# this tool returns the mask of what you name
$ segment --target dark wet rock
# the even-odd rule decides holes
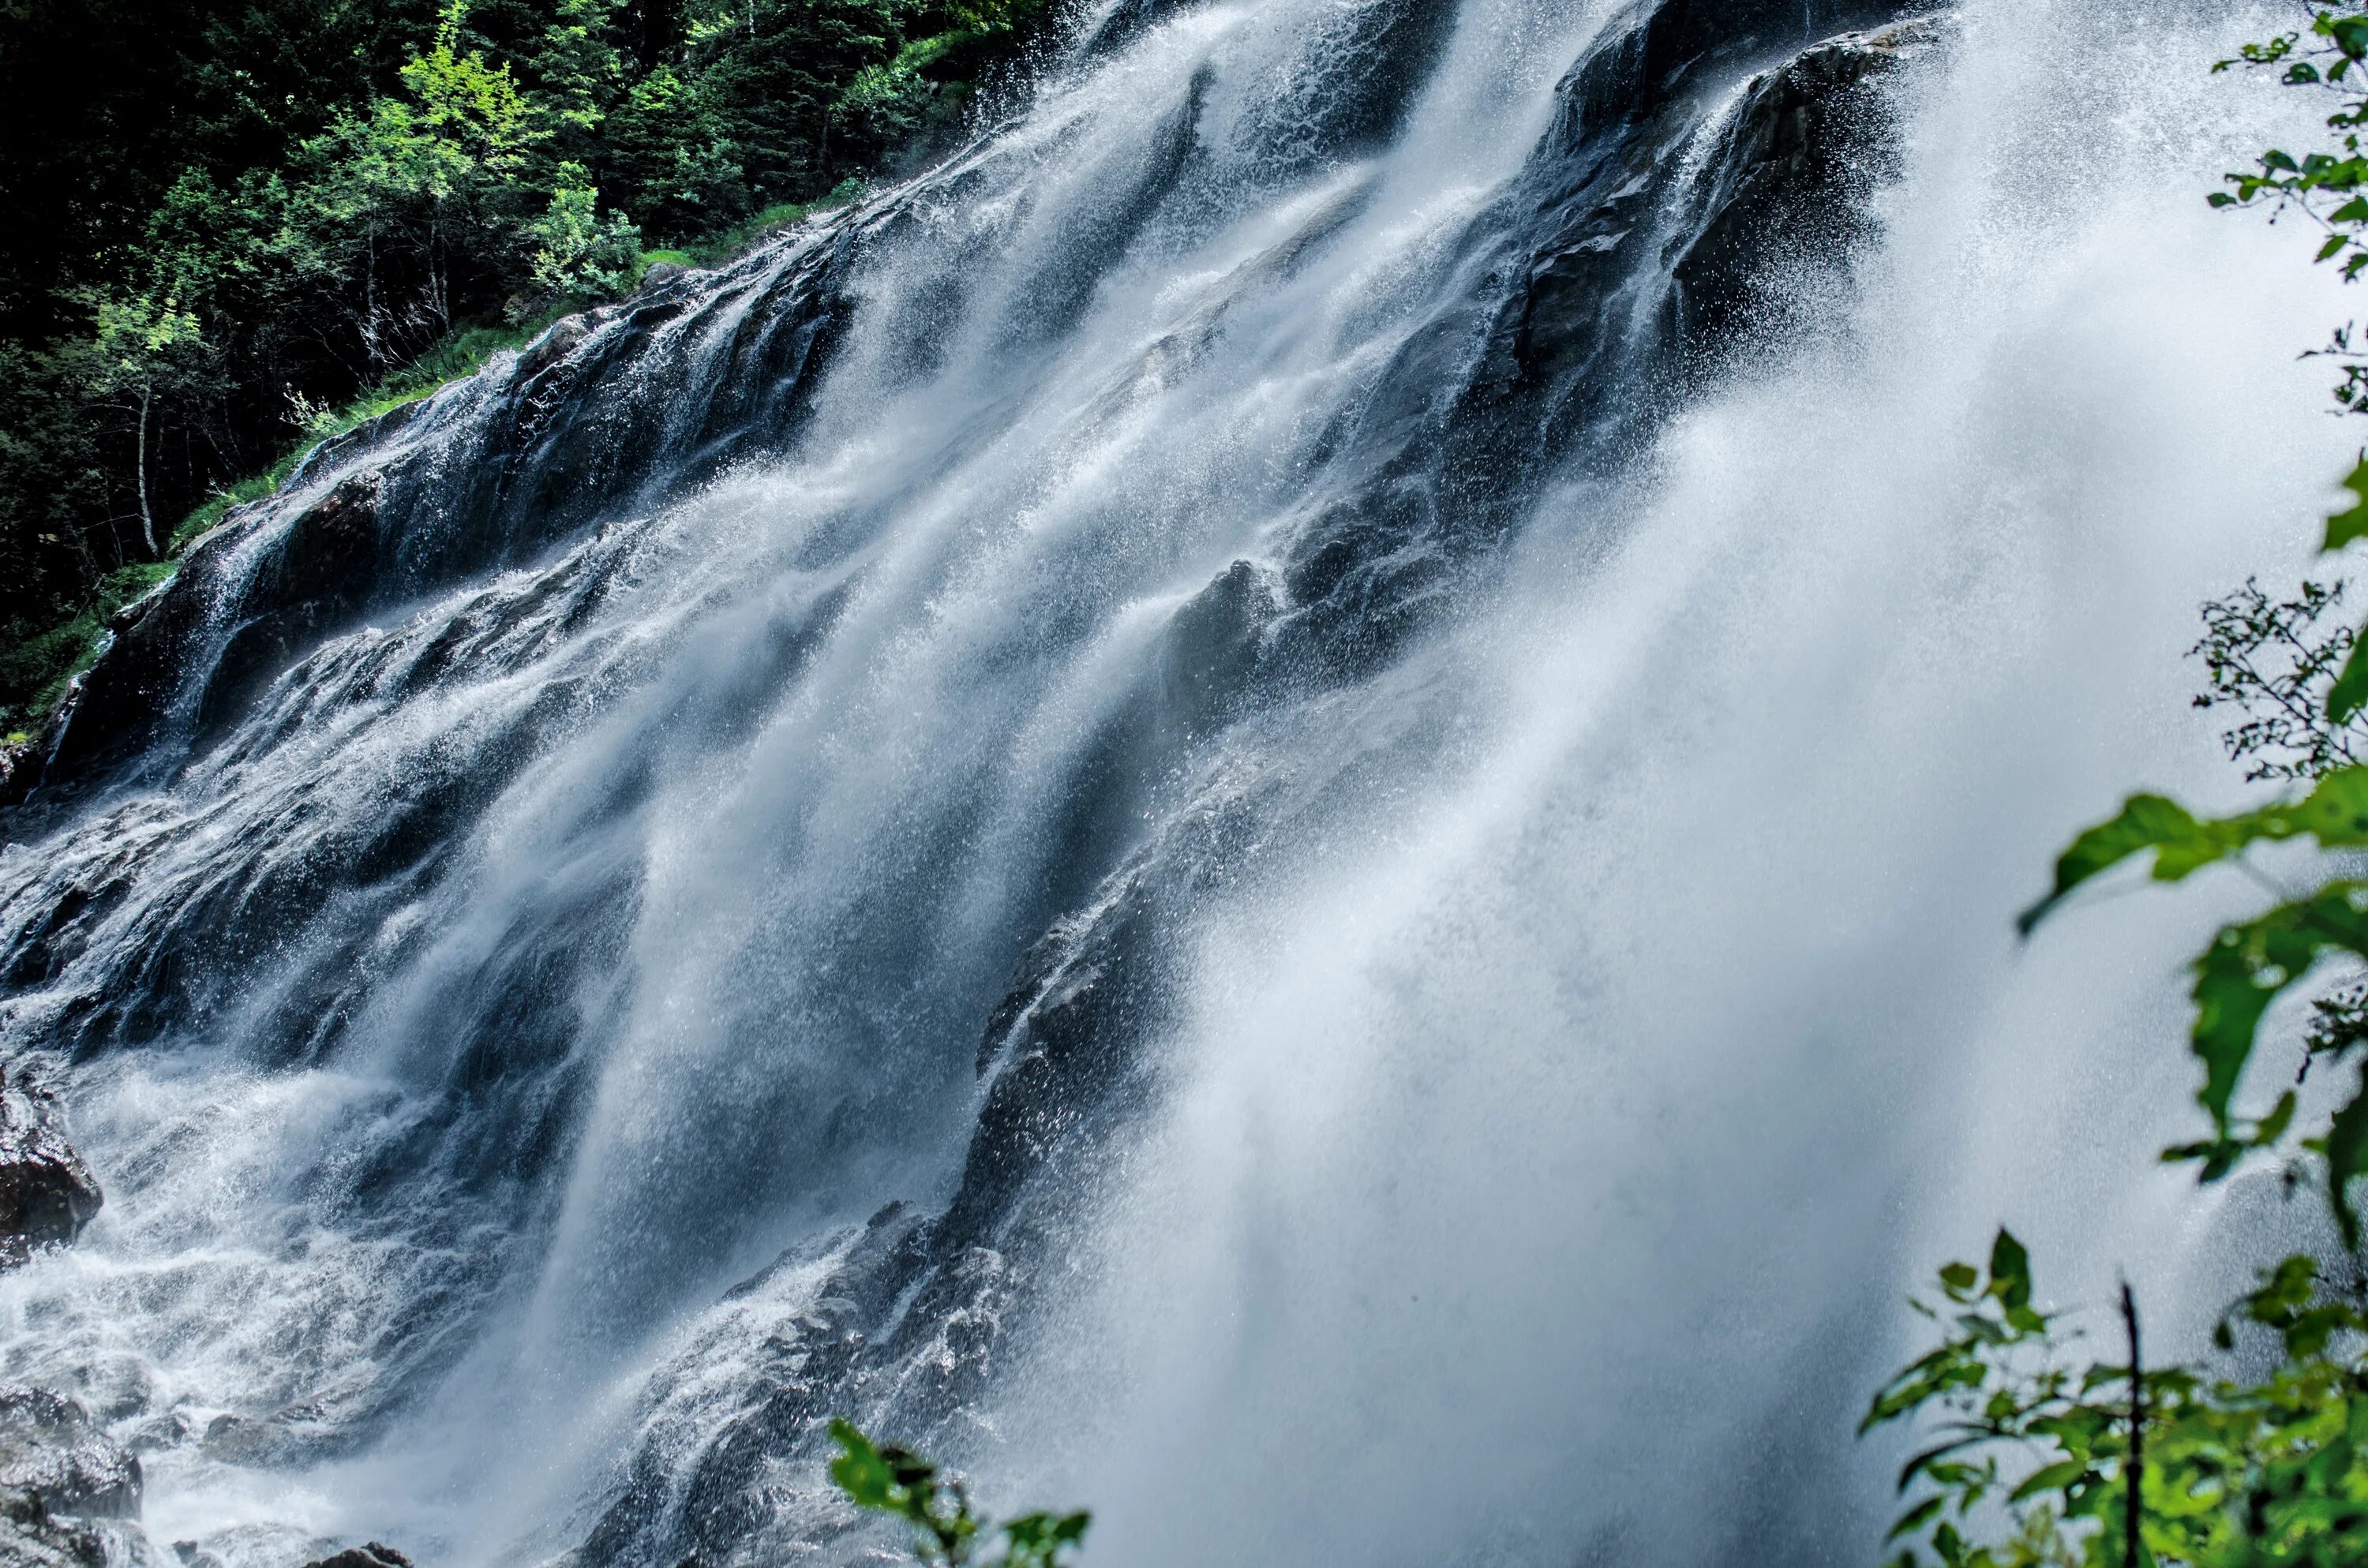
[[[685,276],[689,270],[681,265],[668,262],[657,262],[649,267],[642,278],[640,287],[644,292],[658,290]]]
[[[105,1568],[107,1557],[104,1541],[95,1531],[74,1520],[56,1517],[38,1492],[0,1483],[0,1563],[9,1568]]]
[[[1469,573],[1533,502],[1535,474],[1613,469],[1647,439],[1678,394],[1743,339],[1778,270],[1804,257],[1831,267],[1862,223],[1862,199],[1896,167],[1886,109],[1870,84],[1930,33],[1858,36],[1938,9],[1926,0],[1638,0],[1608,25],[1559,84],[1560,111],[1520,173],[1464,241],[1471,291],[1410,334],[1386,377],[1335,442],[1336,496],[1292,533],[1281,566],[1290,601],[1274,631],[1275,665],[1332,682],[1373,670],[1458,595]]]
[[[1867,87],[1911,54],[1939,40],[1936,24],[1921,19],[1830,40],[1754,78],[1719,135],[1696,229],[1673,262],[1679,335],[1690,350],[1719,346],[1732,324],[1763,298],[1758,282],[1786,257],[1839,258],[1869,230],[1861,195],[1897,176],[1897,144],[1891,103]]]
[[[57,1106],[48,1093],[20,1072],[0,1071],[0,1268],[24,1262],[35,1247],[71,1244],[103,1204],[101,1189],[83,1160],[63,1137]]]
[[[52,1511],[99,1517],[131,1517],[138,1515],[142,1483],[139,1460],[99,1428],[78,1402],[43,1389],[0,1385],[0,1487],[29,1491]]]
[[[413,1568],[411,1561],[402,1553],[379,1542],[371,1541],[359,1547],[350,1548],[305,1564],[303,1568]]]
[[[1235,713],[1253,686],[1264,649],[1265,635],[1281,604],[1281,586],[1247,561],[1237,561],[1175,614],[1162,653],[1160,675],[1164,717],[1188,736],[1209,729]]]
[[[262,1416],[219,1414],[207,1420],[201,1429],[190,1430],[184,1422],[181,1436],[195,1436],[208,1457],[224,1463],[262,1468],[292,1467],[336,1451],[351,1439],[313,1403],[299,1403]]]
[[[1662,0],[1634,7],[1595,43],[1560,85],[1562,113],[1522,181],[1536,218],[1521,225],[1522,247],[1499,268],[1510,283],[1495,322],[1472,413],[1486,426],[1490,404],[1512,403],[1571,436],[1625,440],[1619,418],[1653,415],[1656,404],[1620,394],[1663,378],[1716,343],[1773,262],[1831,249],[1856,233],[1859,199],[1896,170],[1892,124],[1866,84],[1936,33],[1913,17],[1934,8],[1918,0],[1849,5]],[[1801,28],[1805,9],[1882,29],[1817,38]]]

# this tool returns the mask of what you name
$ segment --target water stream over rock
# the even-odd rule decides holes
[[[237,511],[118,630],[27,800],[0,816],[0,1052],[59,1107],[108,1199],[78,1241],[0,1277],[0,1378],[68,1398],[142,1468],[139,1517],[105,1531],[117,1562],[279,1568],[375,1539],[423,1564],[643,1568],[851,1561],[880,1545],[822,1481],[820,1422],[840,1413],[972,1469],[993,1499],[1095,1504],[1108,1562],[1817,1562],[1869,1560],[1885,1466],[1848,1436],[1862,1391],[1905,1345],[1904,1285],[2008,1211],[2044,1243],[2137,1237],[2109,1259],[2175,1282],[2193,1267],[2192,1204],[2137,1156],[2180,1096],[2168,970],[2208,907],[2157,910],[2017,959],[2007,923],[2064,833],[2137,779],[2226,788],[2177,668],[2196,600],[2305,541],[2311,485],[2253,472],[2256,443],[2344,447],[2292,358],[2340,308],[2280,237],[2211,220],[2200,191],[2293,107],[2202,71],[2258,17],[2227,8],[1887,0],[1105,0],[1082,7],[1028,91],[944,165],[713,272],[681,273],[319,450],[273,499]]]

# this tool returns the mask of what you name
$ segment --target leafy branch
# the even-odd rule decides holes
[[[1066,1553],[1081,1544],[1090,1523],[1090,1514],[1032,1513],[996,1525],[974,1513],[966,1488],[959,1479],[945,1479],[936,1465],[903,1447],[877,1444],[848,1422],[834,1418],[828,1430],[842,1450],[829,1467],[832,1478],[857,1506],[899,1517],[910,1527],[916,1557],[932,1568],[957,1568],[976,1562],[984,1568],[1060,1568]],[[994,1542],[993,1554],[980,1559],[974,1554],[982,1539]]]

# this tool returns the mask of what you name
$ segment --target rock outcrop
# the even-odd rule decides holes
[[[350,1548],[306,1564],[304,1568],[413,1568],[411,1561],[402,1553],[379,1542],[371,1541],[359,1547]]]
[[[106,1568],[105,1543],[94,1530],[74,1520],[56,1517],[37,1492],[0,1484],[0,1562],[10,1568]]]
[[[0,1387],[0,1488],[31,1493],[53,1512],[99,1517],[132,1517],[139,1512],[142,1484],[139,1460],[101,1429],[76,1400],[45,1390],[17,1384]]]
[[[61,1131],[55,1101],[22,1074],[0,1069],[0,1269],[23,1263],[37,1247],[71,1243],[100,1208],[104,1199],[95,1177]]]

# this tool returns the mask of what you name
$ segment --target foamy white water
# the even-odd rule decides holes
[[[2066,835],[2139,784],[2238,799],[2181,659],[2204,597],[2305,567],[2315,510],[2357,441],[2295,358],[2348,304],[2294,234],[2209,213],[2201,194],[2248,149],[2308,127],[2308,105],[2203,68],[2270,21],[2243,9],[1969,0],[1938,44],[1887,77],[1904,155],[1846,269],[1804,267],[1779,340],[1759,343],[1615,439],[1461,449],[1406,411],[1448,401],[1514,204],[1556,124],[1557,86],[1621,7],[1278,2],[1196,6],[1060,64],[1001,134],[904,199],[846,278],[849,326],[785,452],[374,614],[267,690],[231,732],[0,863],[11,929],[75,888],[122,883],[76,948],[0,1005],[10,1051],[55,1051],[77,1142],[109,1196],[80,1245],[0,1279],[0,1370],[77,1393],[145,1451],[147,1536],[261,1566],[369,1536],[450,1564],[847,1554],[801,1423],[842,1407],[964,1461],[995,1500],[1093,1505],[1103,1562],[1823,1562],[1873,1558],[1891,1465],[1850,1435],[1869,1388],[1915,1347],[1901,1294],[2010,1221],[2059,1301],[2091,1300],[2125,1267],[2171,1320],[2216,1298],[2226,1226],[2148,1152],[2182,1121],[2179,963],[2239,886],[2081,908],[2020,949],[2009,926]],[[673,324],[689,397],[732,375],[739,302]],[[1701,165],[1738,85],[1656,166]],[[472,416],[464,391],[405,438],[431,444]],[[994,1096],[1040,1059],[1062,1063],[1038,1100]],[[734,284],[760,300],[813,240]],[[1508,514],[1464,540],[1474,483]],[[1615,301],[1640,342],[1656,296]]]

